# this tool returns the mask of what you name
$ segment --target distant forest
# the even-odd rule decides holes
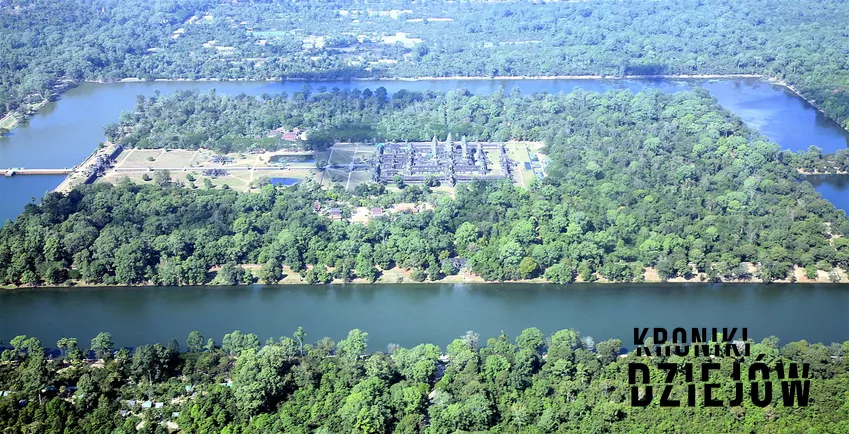
[[[654,267],[663,279],[703,272],[709,279],[747,279],[753,277],[743,262],[757,263],[755,276],[767,282],[791,277],[792,265],[803,267],[809,276],[849,265],[849,220],[796,172],[803,156],[784,150],[749,130],[740,119],[721,107],[705,90],[675,93],[615,91],[523,95],[517,92],[474,95],[464,92],[435,93],[334,91],[291,98],[234,96],[188,92],[140,100],[134,114],[125,114],[120,124],[134,131],[124,139],[131,144],[160,146],[159,139],[175,134],[191,134],[192,141],[170,140],[173,147],[222,142],[221,136],[249,136],[285,121],[315,131],[346,125],[369,130],[387,140],[425,138],[442,129],[483,139],[504,140],[512,138],[545,141],[551,161],[546,178],[525,190],[506,182],[491,184],[480,182],[457,186],[456,199],[435,196],[427,186],[406,186],[388,193],[383,186],[362,184],[349,193],[341,186],[324,190],[309,181],[294,188],[263,187],[259,192],[240,194],[228,190],[183,188],[163,177],[156,185],[96,184],[79,188],[66,195],[51,193],[38,205],[30,204],[19,218],[0,227],[0,284],[31,285],[81,282],[114,284],[141,283],[167,285],[264,281],[279,282],[284,265],[313,283],[361,278],[371,282],[384,270],[395,267],[412,270],[414,280],[435,279],[458,272],[451,258],[467,258],[470,269],[490,282],[541,277],[556,283],[602,278],[626,282],[642,280],[644,267]],[[401,202],[436,201],[435,210],[370,221],[368,225],[332,221],[311,211],[315,200],[345,206],[386,206]],[[238,265],[261,264],[254,274]],[[209,270],[223,266],[214,278]]]
[[[759,74],[788,82],[844,127],[849,127],[849,44],[844,24],[849,22],[849,3],[838,0],[688,0],[672,2],[611,1],[537,3],[529,1],[498,2],[324,1],[294,1],[282,3],[265,1],[221,2],[214,0],[123,0],[2,0],[0,10],[0,111],[24,113],[30,104],[52,95],[57,85],[85,80],[176,78],[262,79],[287,77],[339,79],[358,77],[595,75],[618,76],[634,74]]]

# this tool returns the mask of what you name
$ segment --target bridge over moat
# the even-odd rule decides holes
[[[9,177],[19,175],[66,175],[71,173],[75,170],[72,168],[48,169],[40,169],[18,168],[9,168],[4,171],[4,176]]]

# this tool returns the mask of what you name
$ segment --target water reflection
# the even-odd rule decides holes
[[[814,175],[805,177],[824,198],[834,204],[837,208],[849,213],[849,175]]]

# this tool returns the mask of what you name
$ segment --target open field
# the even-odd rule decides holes
[[[525,168],[525,163],[531,163],[531,159],[530,155],[536,154],[543,144],[535,142],[508,142],[506,145],[508,157],[517,163],[514,169],[514,182],[518,185],[526,188],[531,185],[536,176],[535,175],[533,169],[529,170]]]
[[[11,130],[17,125],[18,121],[16,117],[12,114],[9,114],[1,119],[0,120],[0,128],[3,128],[7,130]]]
[[[360,183],[370,181],[372,178],[371,170],[361,168],[352,172],[350,169],[352,163],[357,164],[365,164],[372,158],[375,149],[373,145],[361,144],[339,143],[332,147],[326,158],[327,164],[323,175],[320,179],[322,186],[329,186],[335,182],[343,184],[348,190],[352,189]]]
[[[227,154],[233,161],[229,163],[211,162],[210,158],[216,154],[207,150],[128,149],[117,157],[115,165],[102,177],[101,181],[116,183],[125,178],[137,183],[151,182],[155,172],[159,170],[170,170],[172,181],[179,181],[188,187],[205,188],[206,182],[203,180],[208,178],[214,188],[221,188],[225,185],[235,190],[244,191],[251,190],[251,184],[263,178],[278,178],[317,179],[313,162],[296,163],[285,165],[269,163],[270,157],[286,153],[278,152],[255,154]],[[217,168],[228,170],[226,175],[215,177],[203,176],[203,170]],[[143,180],[146,173],[151,181]],[[195,179],[193,182],[188,180],[189,175]],[[308,154],[302,151],[298,154]]]
[[[350,190],[360,184],[372,181],[372,171],[367,165],[374,155],[375,147],[369,144],[338,143],[329,150],[316,153],[302,152],[233,153],[225,155],[232,160],[226,163],[210,161],[215,154],[208,150],[128,149],[119,155],[114,166],[101,179],[107,182],[117,182],[125,176],[135,182],[144,183],[143,177],[146,172],[151,179],[157,170],[170,170],[173,180],[200,188],[206,185],[205,177],[216,187],[228,186],[239,191],[251,191],[251,184],[264,177],[312,179],[328,188],[337,183]],[[515,183],[527,188],[535,177],[534,170],[525,170],[524,163],[532,164],[531,155],[536,155],[542,144],[530,142],[510,142],[506,144],[509,158],[517,163],[515,169]],[[306,161],[289,163],[270,163],[271,158],[277,155],[303,156]],[[486,154],[493,174],[500,174],[499,154],[486,150]],[[215,177],[207,177],[202,174],[206,169],[222,169],[227,171],[226,175]],[[323,170],[316,169],[313,160],[327,162]],[[440,189],[453,196],[453,188],[443,185]],[[186,174],[196,178],[193,183],[186,179]]]

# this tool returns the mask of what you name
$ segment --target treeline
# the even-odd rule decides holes
[[[794,164],[807,173],[811,173],[832,174],[849,172],[849,149],[842,149],[830,154],[824,154],[820,148],[811,146],[806,152],[794,155]]]
[[[202,147],[223,153],[245,151],[258,147],[273,150],[287,144],[266,138],[272,130],[299,128],[308,132],[307,148],[325,149],[337,141],[372,141],[381,134],[375,129],[377,120],[390,110],[399,106],[408,106],[415,102],[407,97],[408,93],[402,91],[390,99],[385,88],[358,90],[344,90],[306,87],[290,96],[285,93],[255,97],[245,95],[223,96],[213,91],[201,94],[197,91],[180,91],[168,96],[138,96],[135,110],[122,113],[118,122],[108,125],[105,130],[108,139],[128,147],[196,149]]]
[[[842,62],[849,52],[843,24],[849,20],[849,7],[844,1],[690,0],[668,5],[635,1],[560,2],[398,3],[387,0],[358,4],[343,1],[274,3],[259,1],[235,4],[200,0],[126,2],[57,0],[11,1],[0,6],[0,57],[0,109],[25,112],[26,104],[50,95],[62,81],[111,80],[127,77],[152,78],[264,79],[286,77],[341,79],[358,77],[597,75],[615,76],[657,74],[760,74],[786,81],[842,125],[849,123],[849,90],[846,86],[847,72]],[[400,32],[406,33],[413,43],[382,43],[382,37]]]
[[[547,336],[534,327],[525,330],[513,340],[505,334],[483,341],[471,331],[442,349],[430,343],[407,349],[392,344],[387,352],[367,353],[368,333],[355,329],[337,343],[327,337],[311,344],[301,327],[290,337],[270,338],[262,345],[256,335],[234,331],[218,343],[194,331],[188,336],[184,353],[178,341],[115,350],[110,334],[100,333],[83,352],[76,338],[58,340],[59,354],[47,353],[37,339],[19,335],[2,354],[0,370],[0,428],[5,432],[165,433],[177,428],[186,433],[249,433],[272,432],[299,433],[409,433],[500,432],[508,433],[649,432],[844,432],[849,423],[844,409],[849,373],[849,342],[827,346],[800,341],[780,346],[774,336],[754,344],[740,365],[744,399],[741,405],[729,406],[737,383],[732,376],[733,358],[694,355],[645,357],[623,352],[620,340],[597,342],[569,328]],[[675,377],[670,398],[682,401],[678,409],[657,406],[665,372],[662,363],[699,366],[711,362],[721,366],[707,381],[698,375],[688,383],[683,372]],[[808,406],[786,406],[777,367],[808,363],[809,395]],[[647,364],[656,391],[653,405],[644,408],[630,405],[629,363]],[[711,396],[724,402],[721,407],[687,406],[687,384],[696,384],[697,402],[702,403],[705,383],[717,384]],[[757,382],[762,400],[766,382],[773,385],[772,398],[757,407],[749,397]],[[747,376],[757,362],[773,371],[767,378]]]
[[[164,180],[161,185],[99,184],[81,187],[66,195],[52,193],[0,229],[0,285],[81,283],[182,285],[210,283],[213,267],[222,266],[215,283],[278,282],[286,265],[312,283],[362,278],[373,282],[382,271],[395,267],[413,270],[414,280],[435,279],[458,272],[454,258],[468,258],[467,268],[490,281],[543,277],[557,283],[603,278],[625,282],[642,280],[645,267],[653,267],[663,279],[704,273],[710,279],[762,279],[767,282],[790,277],[793,264],[804,267],[809,275],[849,265],[849,224],[844,213],[818,195],[793,166],[799,157],[753,135],[738,118],[720,108],[706,92],[676,93],[612,91],[602,94],[579,91],[570,94],[498,95],[480,96],[461,93],[395,95],[367,126],[388,139],[425,138],[441,132],[467,133],[474,138],[544,140],[551,160],[545,180],[523,190],[508,182],[490,183],[478,182],[457,186],[455,199],[434,195],[428,186],[411,186],[389,193],[381,186],[364,184],[347,193],[341,185],[324,191],[309,181],[293,188],[263,187],[259,192],[239,194],[229,190],[181,188]],[[159,130],[178,130],[164,120],[176,119],[189,130],[210,117],[177,116],[191,106],[228,106],[230,101],[244,101],[221,119],[256,118],[247,99],[180,94],[165,101],[148,101],[160,110]],[[389,206],[395,203],[427,201],[436,204],[435,210],[395,215],[363,224],[335,222],[311,210],[316,200],[325,207]],[[301,113],[338,106],[340,112],[372,100],[361,95],[336,93],[326,99],[304,101]],[[238,266],[244,264],[262,265],[253,273]],[[753,277],[745,262],[758,264]]]
[[[154,1],[134,0],[115,2],[104,0],[83,1],[67,0],[9,0],[0,3],[0,79],[0,117],[11,111],[21,117],[28,111],[29,106],[51,97],[71,83],[85,80],[108,81],[139,74],[139,61],[151,53],[147,49],[161,45],[176,28],[201,8],[209,6],[213,3],[207,0]]]

